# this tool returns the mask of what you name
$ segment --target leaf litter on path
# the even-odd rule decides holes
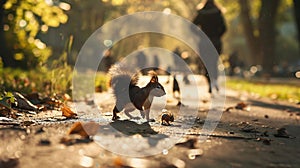
[[[230,110],[234,109],[246,111],[250,111],[250,105],[248,103],[242,102],[237,103],[235,106],[231,106],[225,109],[225,112],[230,112]]]
[[[67,136],[62,138],[60,142],[67,145],[71,145],[77,143],[87,143],[92,141],[92,136],[96,135],[99,129],[100,125],[94,122],[89,122],[85,123],[79,122],[75,122],[77,123],[74,123],[67,133]],[[75,136],[71,136],[71,135],[75,135]],[[79,135],[79,137],[77,136],[76,135]]]
[[[71,110],[71,108],[64,104],[61,108],[62,114],[62,116],[65,116],[67,118],[77,118],[77,114]]]
[[[274,134],[275,137],[286,138],[296,138],[288,134],[287,130],[285,130],[287,129],[283,127],[278,129],[277,128],[277,133]]]

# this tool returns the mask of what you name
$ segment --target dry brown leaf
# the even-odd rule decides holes
[[[226,112],[231,112],[229,111],[235,108],[236,107],[229,107],[224,110]]]
[[[76,118],[77,114],[70,109],[71,108],[66,105],[64,105],[61,107],[62,115],[63,116],[64,116],[68,118]]]
[[[114,166],[119,167],[125,167],[125,164],[123,159],[119,157],[117,157],[113,159],[113,162]]]
[[[99,128],[99,125],[94,122],[84,123],[82,124],[81,122],[77,122],[75,123],[74,123],[70,130],[69,129],[68,135],[72,134],[76,134],[80,135],[85,138],[89,138],[87,137],[92,136],[96,134]]]
[[[249,104],[248,104],[244,102],[240,102],[238,103],[234,106],[229,107],[225,109],[225,112],[230,112],[230,110],[235,109],[239,110],[250,111]]]
[[[83,137],[89,137],[89,136],[83,127],[81,123],[82,122],[76,122],[76,124],[75,122],[69,131],[68,134],[78,134],[82,136]]]
[[[42,100],[43,103],[48,105],[52,107],[57,107],[57,108],[61,106],[62,104],[63,103],[59,100],[54,98],[47,97]]]
[[[279,128],[278,130],[277,128],[277,133],[273,135],[276,137],[289,138],[290,138],[290,136],[287,131],[286,128]]]
[[[245,110],[246,107],[248,107],[248,104],[244,102],[240,102],[234,107],[237,109],[241,110]]]
[[[22,94],[17,92],[13,92],[14,97],[15,99],[14,106],[19,109],[29,110],[34,111],[39,111],[39,107],[38,107],[32,103],[27,99]]]

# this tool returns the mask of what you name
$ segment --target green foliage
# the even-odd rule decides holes
[[[242,92],[247,92],[253,95],[258,95],[262,97],[267,97],[267,98],[283,100],[294,102],[300,102],[300,89],[299,85],[291,84],[286,83],[286,84],[275,83],[269,84],[271,83],[249,81],[237,79],[233,80],[234,79],[228,79],[226,82],[226,87]]]
[[[24,71],[20,69],[4,68],[6,69],[2,69],[1,77],[0,81],[0,85],[4,87],[5,90],[10,91],[15,91],[27,93],[38,91],[36,82],[40,81],[43,79],[40,74],[40,72],[34,71],[33,70],[29,71]]]
[[[72,77],[72,69],[67,63],[67,54],[65,51],[59,59],[53,61],[51,66],[51,70],[49,72],[45,72],[50,76],[51,86],[51,90],[49,90],[53,93],[58,93],[65,92],[70,93]]]
[[[61,93],[70,93],[72,74],[72,68],[67,64],[66,59],[66,52],[60,58],[54,61],[49,65],[38,68],[25,71],[21,69],[9,68],[0,68],[0,84],[5,90],[10,91],[17,91],[25,94],[30,93],[36,92],[43,93],[47,95],[51,95]]]
[[[30,68],[38,66],[42,66],[48,59],[52,52],[50,47],[47,46],[47,44],[39,39],[39,34],[44,33],[48,31],[48,27],[57,27],[67,22],[68,18],[61,8],[52,4],[47,4],[45,0],[8,0],[4,6],[5,12],[5,19],[7,23],[6,28],[6,40],[8,41],[7,46],[8,48],[13,49],[11,55],[17,62],[21,68]],[[10,54],[6,53],[4,54],[7,56]]]
[[[10,109],[11,107],[9,102],[13,103],[15,100],[13,94],[11,92],[1,91],[0,94],[0,106],[6,107],[6,108]]]
[[[95,86],[97,87],[101,87],[102,91],[106,91],[108,89],[108,85],[109,77],[105,74],[100,72],[96,74],[95,81]]]
[[[20,69],[16,69],[8,68],[2,69],[0,81],[0,85],[7,91],[17,91],[25,94],[30,93],[37,92],[42,93],[48,95],[63,93],[69,93],[71,84],[71,74],[72,70],[69,66],[65,66],[57,66],[54,70],[50,70],[46,68],[38,70],[37,69],[33,70],[24,71]]]

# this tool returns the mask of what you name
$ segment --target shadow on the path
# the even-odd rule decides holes
[[[159,133],[155,131],[154,131],[149,124],[150,123],[144,122],[146,123],[139,124],[135,122],[128,120],[118,120],[109,124],[118,131],[124,134],[129,136],[139,134],[144,137],[147,137],[151,135],[155,135]]]
[[[250,98],[248,101],[251,105],[267,108],[281,110],[288,110],[290,112],[299,112],[300,110],[300,108],[298,107],[297,107],[290,105],[281,104],[274,102],[267,102],[260,100],[262,101],[258,100],[255,100]],[[229,99],[239,101],[240,99],[234,97],[228,96],[227,95],[227,99]]]
[[[249,103],[250,102],[253,105],[262,107],[267,108],[269,108],[281,110],[287,110],[291,112],[296,112],[300,111],[300,108],[287,105],[273,103],[269,103],[261,101],[257,101],[257,100],[250,99]]]
[[[157,145],[159,141],[169,137],[169,136],[160,133],[152,129],[150,125],[147,122],[140,124],[137,123],[129,120],[118,120],[111,123],[110,124],[112,127],[121,133],[122,133],[128,136],[140,135],[143,137],[148,139],[148,144],[153,147]]]

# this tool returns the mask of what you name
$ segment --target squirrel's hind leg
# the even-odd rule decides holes
[[[113,116],[112,120],[117,120],[121,117],[117,116],[118,111],[119,112],[120,112],[117,107],[116,105],[113,110]]]
[[[145,111],[144,109],[144,114],[145,112],[147,122],[155,122],[155,119],[151,118],[150,120],[150,109],[146,109]]]
[[[145,118],[145,112],[142,110],[140,110],[140,114],[143,119]]]
[[[127,109],[125,108],[124,112],[126,116],[127,116],[131,119],[139,120],[141,118],[139,117],[134,117],[129,113],[132,112],[130,109]]]

